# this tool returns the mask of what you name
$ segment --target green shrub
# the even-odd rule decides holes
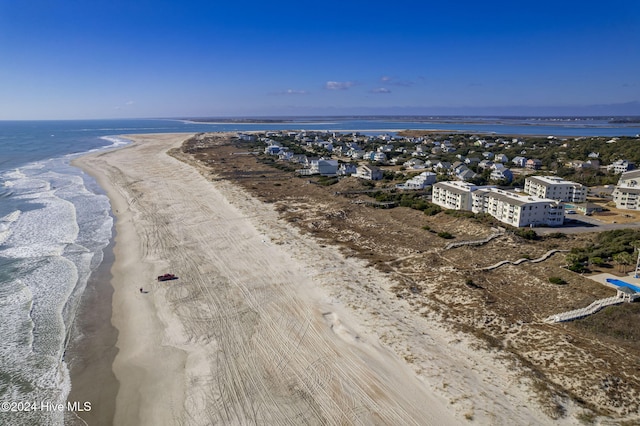
[[[536,240],[539,238],[537,234],[534,230],[530,229],[519,229],[514,233],[520,237],[529,240]]]
[[[442,231],[437,233],[438,236],[444,239],[451,239],[455,238],[451,233],[444,231]]]
[[[324,186],[329,186],[337,183],[340,180],[336,177],[323,177],[325,176],[318,178],[318,184]]]
[[[588,272],[588,270],[582,262],[575,262],[567,266],[567,269],[574,272],[579,273]]]
[[[564,285],[568,283],[563,279],[561,277],[553,276],[554,277],[549,277],[548,279],[550,283],[558,285]]]
[[[565,233],[559,232],[555,232],[547,235],[546,238],[562,239],[567,238],[567,235]]]
[[[432,216],[436,215],[442,211],[442,210],[438,205],[430,203],[428,203],[428,204],[423,211],[427,216]]]

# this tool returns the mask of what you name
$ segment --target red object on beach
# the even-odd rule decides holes
[[[178,277],[173,274],[167,274],[161,275],[157,277],[157,280],[160,281],[166,281],[178,279]]]

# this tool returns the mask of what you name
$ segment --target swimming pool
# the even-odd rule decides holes
[[[631,289],[638,293],[640,293],[640,288],[638,287],[623,281],[617,279],[607,278],[606,280],[607,282],[619,287],[626,287]]]

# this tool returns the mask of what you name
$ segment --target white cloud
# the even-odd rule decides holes
[[[126,105],[133,105],[135,102],[131,100],[127,102],[126,101]]]
[[[343,82],[331,81],[327,81],[325,85],[325,88],[329,90],[346,90],[354,86],[356,84],[350,81]]]
[[[307,91],[303,90],[301,90],[287,89],[287,90],[283,92],[283,94],[288,95],[302,95],[307,94]]]
[[[412,86],[416,84],[412,81],[408,80],[398,80],[397,78],[389,76],[384,76],[380,78],[381,82],[387,85],[399,86],[404,87],[410,87]]]
[[[273,95],[280,96],[285,95],[304,95],[308,94],[308,92],[304,90],[287,89],[287,90],[276,92],[272,92],[268,94]]]
[[[376,88],[371,90],[371,93],[382,94],[387,94],[392,92],[389,89],[382,87],[378,88]]]

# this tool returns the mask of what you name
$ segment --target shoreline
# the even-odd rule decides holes
[[[114,151],[87,155],[79,160],[83,169],[90,172],[109,196],[117,220],[112,283],[114,288],[112,321],[119,333],[113,371],[120,384],[115,403],[114,424],[192,423],[196,424],[261,422],[271,424],[291,423],[293,418],[308,423],[462,424],[471,419],[481,422],[499,421],[511,424],[552,423],[536,407],[526,408],[531,396],[504,361],[476,349],[473,343],[426,318],[407,320],[405,303],[388,290],[393,286],[388,277],[305,236],[279,218],[271,205],[263,203],[229,182],[213,182],[198,171],[198,162],[184,162],[167,154],[168,149],[179,147],[189,134],[130,136],[134,143]],[[175,272],[180,279],[164,283],[155,282],[156,275]],[[420,361],[419,372],[405,361],[415,353]],[[151,293],[140,295],[140,286]]]
[[[66,412],[65,425],[112,425],[115,411],[115,400],[119,385],[112,370],[112,365],[117,353],[116,345],[118,332],[111,324],[113,289],[111,282],[111,269],[114,263],[114,237],[103,251],[103,261],[91,275],[81,299],[78,313],[74,321],[70,342],[65,352],[68,363],[71,386],[67,402],[91,403],[91,410],[77,413]]]
[[[112,213],[115,217],[113,247],[114,262],[111,266],[111,285],[113,292],[111,323],[119,334],[114,346],[118,354],[114,359],[110,368],[120,385],[117,392],[109,403],[115,406],[111,424],[159,424],[163,421],[162,416],[153,416],[156,420],[143,422],[140,416],[140,406],[145,398],[137,389],[138,382],[143,383],[145,376],[153,377],[154,384],[160,382],[166,371],[157,357],[167,353],[163,350],[159,353],[145,352],[145,344],[149,342],[149,336],[145,339],[138,339],[138,335],[143,335],[151,330],[151,340],[155,348],[161,348],[160,334],[162,326],[148,300],[140,300],[144,295],[138,292],[140,277],[153,275],[139,265],[132,265],[127,259],[138,257],[138,238],[132,224],[132,215],[128,205],[129,201],[118,190],[107,175],[106,171],[93,168],[87,161],[115,152],[124,152],[136,146],[139,142],[133,137],[124,136],[133,143],[114,149],[84,156],[74,160],[74,164],[92,176],[106,193],[110,200],[112,208]],[[184,140],[191,134],[169,134],[169,138]],[[168,361],[174,361],[176,356],[168,356]],[[136,277],[130,280],[129,273]],[[182,362],[173,362],[179,366]],[[106,419],[97,419],[101,422]]]

